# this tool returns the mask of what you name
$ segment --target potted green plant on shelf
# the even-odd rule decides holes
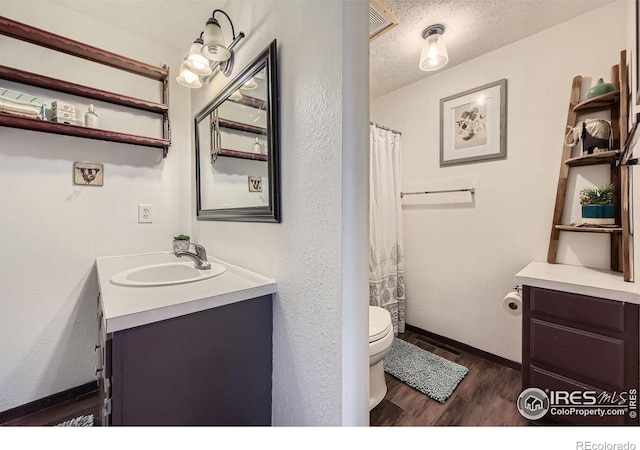
[[[190,246],[190,236],[182,234],[181,234],[177,236],[174,236],[173,245],[174,252],[183,251],[188,251]]]
[[[613,203],[614,185],[611,184],[607,186],[590,188],[585,188],[580,191],[580,202],[582,206],[582,212],[583,224],[590,225],[615,225],[616,206]]]

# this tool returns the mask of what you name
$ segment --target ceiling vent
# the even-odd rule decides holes
[[[370,29],[370,42],[395,26],[399,23],[397,18],[382,1],[376,0],[371,0],[369,9]]]

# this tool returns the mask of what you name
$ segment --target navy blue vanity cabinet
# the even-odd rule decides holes
[[[105,365],[101,382],[101,393],[104,397],[103,423],[111,425],[206,426],[219,425],[223,426],[240,425],[267,426],[271,424],[272,366],[272,299],[268,295],[194,313],[105,335]]]
[[[543,390],[588,391],[619,393],[639,388],[639,305],[624,302],[524,285],[523,290],[523,343],[522,384],[523,390],[529,387],[535,387]],[[542,420],[579,425],[638,425],[638,417],[607,415],[603,417],[572,415],[563,416],[547,414]]]

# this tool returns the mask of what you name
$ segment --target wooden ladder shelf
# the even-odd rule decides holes
[[[629,96],[628,71],[626,51],[620,53],[620,63],[611,68],[611,79],[617,90],[580,103],[580,95],[582,87],[582,76],[574,77],[572,85],[566,125],[572,128],[577,125],[578,116],[600,111],[611,111],[612,149],[608,151],[575,157],[571,157],[572,147],[565,143],[563,149],[547,261],[552,264],[556,262],[560,233],[564,231],[575,232],[608,233],[611,241],[610,262],[611,270],[621,272],[625,281],[631,281],[629,199],[629,189],[628,166],[618,165],[628,136],[628,100]],[[616,208],[616,227],[607,228],[561,224],[564,210],[569,170],[575,167],[598,164],[610,165],[610,182],[615,186],[614,201]]]

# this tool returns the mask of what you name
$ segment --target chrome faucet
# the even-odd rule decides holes
[[[174,253],[178,257],[186,256],[193,260],[195,267],[200,270],[207,270],[211,268],[211,265],[208,261],[206,251],[204,247],[198,244],[192,243],[190,244],[194,246],[196,252],[195,254],[191,252],[187,251],[178,251]]]

